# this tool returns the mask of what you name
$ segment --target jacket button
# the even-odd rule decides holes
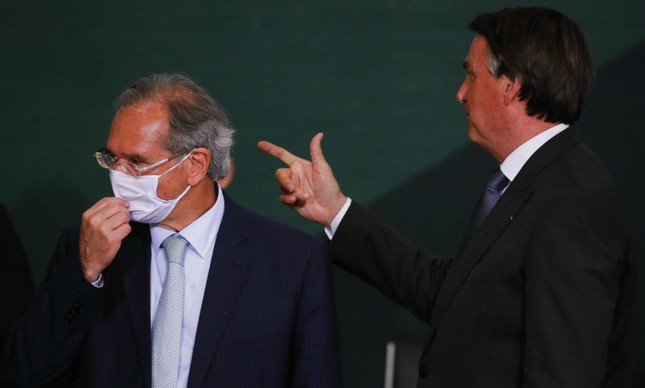
[[[421,365],[419,369],[419,374],[421,378],[425,378],[426,377],[428,373],[428,369],[426,365]]]

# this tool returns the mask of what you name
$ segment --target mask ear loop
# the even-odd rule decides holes
[[[190,184],[189,186],[188,184],[186,188],[175,200],[172,201],[176,201],[177,204],[187,193],[191,188]]]
[[[169,200],[165,200],[158,197],[157,191],[155,188],[154,194],[156,199],[160,201],[167,202],[173,202],[178,203],[181,198],[185,196],[191,187],[189,184],[186,188],[177,198]],[[174,169],[178,166],[184,161],[192,154],[194,150],[192,150],[184,156],[178,163],[164,173],[157,176],[157,182],[160,177],[166,174]]]

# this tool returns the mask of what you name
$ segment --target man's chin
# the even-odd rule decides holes
[[[470,127],[469,125],[467,134],[470,141],[476,144],[478,144],[480,139],[475,129],[471,126]]]

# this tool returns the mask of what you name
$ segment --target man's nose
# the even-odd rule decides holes
[[[455,97],[458,102],[463,104],[465,101],[465,96],[467,87],[466,86],[465,81],[458,89]]]

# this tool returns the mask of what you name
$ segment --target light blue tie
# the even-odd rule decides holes
[[[179,235],[175,234],[166,238],[162,243],[168,263],[166,279],[155,315],[152,331],[152,388],[175,388],[178,381],[181,338],[181,332],[183,315],[185,282],[184,275],[184,257],[187,241]]]

